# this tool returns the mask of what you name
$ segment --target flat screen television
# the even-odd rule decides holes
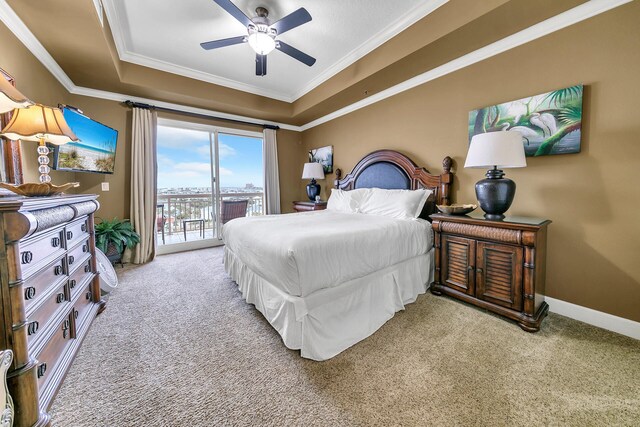
[[[65,120],[79,140],[55,147],[53,158],[53,169],[62,171],[89,172],[110,174],[114,173],[116,149],[117,145],[118,131],[91,119],[74,109],[65,106],[61,106]]]

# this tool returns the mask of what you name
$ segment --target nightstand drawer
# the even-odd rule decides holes
[[[88,219],[89,218],[85,217],[70,224],[65,227],[66,248],[71,248],[78,241],[89,237],[88,228]]]

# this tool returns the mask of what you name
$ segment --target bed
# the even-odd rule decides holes
[[[366,155],[343,179],[340,170],[336,170],[335,189],[349,192],[346,196],[354,196],[365,189],[430,190],[431,194],[415,219],[399,219],[356,212],[329,210],[233,219],[223,227],[225,270],[237,284],[244,299],[258,309],[281,336],[286,347],[300,350],[302,357],[320,361],[329,359],[372,334],[399,311],[426,291],[433,278],[433,237],[428,215],[434,212],[436,204],[448,204],[453,177],[450,157],[443,159],[443,174],[433,175],[401,153],[390,150],[380,150]]]

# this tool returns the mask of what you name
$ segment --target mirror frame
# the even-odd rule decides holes
[[[0,181],[18,185],[23,183],[22,158],[21,149],[19,141],[10,140],[4,137],[0,137],[0,147],[1,161],[0,168],[2,172],[0,175]],[[11,111],[0,115],[0,129],[4,128],[11,118]],[[15,87],[15,82],[14,78],[4,70],[0,69],[1,75]]]

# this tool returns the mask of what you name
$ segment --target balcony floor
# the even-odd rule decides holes
[[[194,230],[188,230],[186,234],[186,241],[182,231],[174,232],[170,234],[165,231],[165,240],[163,244],[161,233],[157,233],[157,241],[158,245],[169,245],[179,243],[183,243],[187,241],[203,240],[202,234],[200,232],[197,228]],[[216,237],[214,229],[209,228],[204,230],[205,239],[212,239]]]

